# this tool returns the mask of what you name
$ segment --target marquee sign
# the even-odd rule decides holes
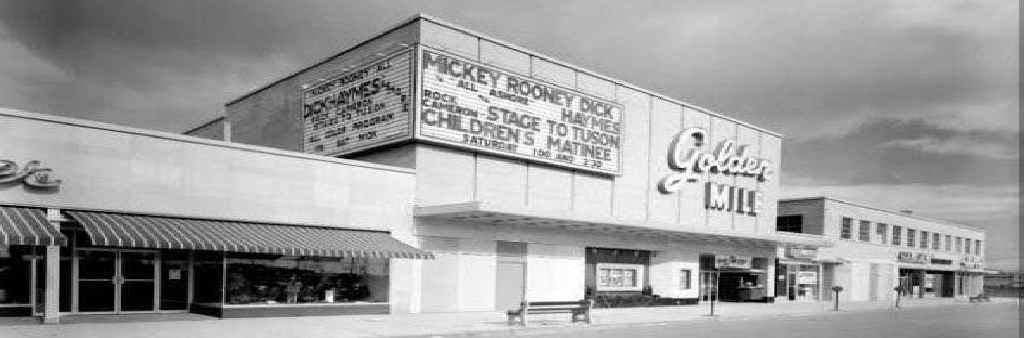
[[[412,63],[411,52],[407,51],[330,78],[306,88],[301,92],[303,129],[302,148],[304,152],[330,156],[339,156],[409,139],[412,135],[410,114],[412,101],[411,96]]]
[[[620,165],[622,141],[622,106],[611,101],[565,88],[529,77],[519,75],[491,66],[466,60],[431,50],[424,50],[421,55],[422,85],[418,118],[418,139],[468,149],[479,152],[511,157],[575,169],[615,175],[621,172]]]
[[[675,171],[661,179],[658,184],[659,191],[664,194],[671,194],[679,191],[687,183],[698,182],[705,173],[732,176],[752,177],[762,182],[771,178],[774,173],[771,160],[746,154],[750,145],[738,145],[732,140],[725,140],[719,143],[713,152],[705,151],[704,147],[707,142],[707,131],[701,128],[688,128],[676,135],[669,147],[667,157],[667,165]],[[707,209],[732,211],[753,216],[761,212],[763,205],[761,192],[747,188],[712,182],[705,182],[705,205]]]
[[[62,181],[58,179],[53,179],[50,175],[53,169],[41,167],[41,162],[36,160],[27,161],[23,166],[19,166],[16,162],[9,160],[0,160],[0,185],[15,183],[21,183],[31,188],[39,188],[43,189],[59,187]]]

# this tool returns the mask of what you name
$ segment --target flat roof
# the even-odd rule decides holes
[[[386,35],[393,31],[419,20],[424,20],[474,36],[508,48],[513,49],[574,70],[601,79],[653,96],[666,101],[684,106],[713,116],[731,121],[743,126],[781,138],[785,138],[783,134],[750,124],[744,121],[724,115],[703,107],[673,98],[667,95],[643,88],[634,84],[603,75],[590,70],[519,46],[464,27],[453,24],[423,13],[417,13],[409,18],[389,27],[381,32],[350,47],[310,66],[304,67],[281,78],[268,83],[244,94],[235,99],[229,101],[224,105],[231,105],[313,68],[326,63],[366,43]]]
[[[857,202],[854,202],[825,195],[820,195],[818,196],[814,196],[790,198],[778,199],[779,203],[795,201],[820,200],[829,200],[841,203],[874,210],[895,214],[904,217],[912,218],[920,220],[938,223],[945,225],[952,226],[969,230],[982,232],[986,232],[983,228],[951,222],[946,220],[921,216],[913,213],[908,213],[899,211],[895,211],[883,208],[872,206]]]
[[[29,112],[17,109],[0,107],[0,117],[18,118],[44,121],[78,127],[145,136],[181,142],[200,144],[211,146],[290,157],[301,158],[310,160],[321,161],[360,167],[412,174],[417,172],[413,169],[390,166],[361,161],[281,150],[280,149],[239,143],[205,139],[193,136],[151,130],[124,126],[108,123]]]

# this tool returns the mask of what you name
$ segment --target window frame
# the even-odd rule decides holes
[[[910,248],[915,248],[916,246],[916,240],[917,232],[915,229],[907,228],[906,245]]]
[[[852,239],[852,219],[847,217],[843,217],[842,220],[841,227],[840,238],[845,239]]]
[[[903,227],[898,225],[892,225],[892,238],[891,245],[899,246],[902,245],[903,231]]]
[[[692,269],[679,269],[680,275],[680,284],[679,291],[685,291],[692,290]]]
[[[928,249],[929,247],[929,236],[930,232],[926,231],[920,231],[920,237],[919,248],[924,249]]]
[[[858,229],[858,241],[869,243],[871,242],[871,222],[866,220],[860,220],[858,224],[859,224]]]
[[[786,215],[784,216],[778,216],[776,224],[776,232],[803,233],[803,215]],[[797,220],[796,225],[793,224],[792,219]],[[792,231],[794,227],[796,231]]]

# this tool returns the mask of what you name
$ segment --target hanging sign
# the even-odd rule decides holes
[[[425,49],[422,53],[422,85],[418,129],[418,139],[469,149],[478,152],[511,157],[569,168],[609,174],[619,174],[622,142],[622,106],[609,100],[563,88],[529,77],[516,74],[484,64]]]
[[[796,273],[795,280],[796,284],[818,284],[818,277],[817,272],[811,271],[800,271]]]
[[[58,179],[53,179],[50,175],[53,169],[41,167],[41,161],[33,160],[29,161],[20,167],[16,162],[9,160],[0,160],[0,185],[15,183],[20,183],[31,188],[47,189],[59,187],[62,181]]]
[[[407,51],[388,58],[376,61],[364,67],[335,76],[307,87],[301,92],[302,100],[303,137],[302,148],[304,152],[328,156],[339,156],[405,140],[411,138],[411,52]]]

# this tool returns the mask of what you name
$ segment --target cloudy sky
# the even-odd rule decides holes
[[[989,229],[989,266],[1017,266],[1019,253],[1019,6],[1017,1],[872,0],[630,1],[224,1],[85,1],[11,0],[0,4],[0,106],[175,132],[179,132],[223,113],[223,103],[253,88],[331,55],[419,11],[785,134],[782,182],[785,196],[827,194],[898,210],[903,209]]]

